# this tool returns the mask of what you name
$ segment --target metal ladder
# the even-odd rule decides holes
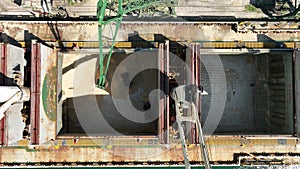
[[[198,94],[202,94],[204,90],[199,90],[197,86],[192,84],[188,85],[182,85],[173,89],[171,94],[173,99],[175,100],[176,108],[176,119],[178,124],[178,128],[181,141],[184,158],[185,167],[186,169],[190,169],[191,167],[188,156],[187,147],[185,139],[185,135],[184,131],[183,122],[192,122],[196,124],[196,131],[197,129],[200,144],[201,152],[204,163],[205,168],[207,169],[211,169],[207,148],[206,148],[202,129],[198,114],[198,112],[195,103],[197,93]],[[190,116],[183,116],[184,111],[189,111],[190,109]]]

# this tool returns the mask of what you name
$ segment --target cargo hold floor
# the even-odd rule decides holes
[[[227,86],[225,107],[219,124],[214,134],[223,134],[227,135],[234,134],[293,134],[293,116],[292,103],[288,97],[291,97],[292,75],[292,53],[285,51],[272,51],[269,53],[255,55],[251,53],[234,55],[220,55],[220,58],[223,65],[226,78],[226,84]],[[204,124],[209,112],[210,107],[219,104],[217,101],[211,99],[212,84],[209,78],[209,74],[203,64],[201,70],[201,83],[206,91],[211,94],[202,97],[202,123]],[[203,57],[210,57],[209,56],[201,56]],[[217,95],[219,93],[213,93]]]

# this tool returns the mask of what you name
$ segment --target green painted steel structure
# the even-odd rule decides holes
[[[136,11],[141,11],[146,8],[161,6],[168,7],[172,8],[173,7],[177,4],[175,0],[114,0],[110,1],[106,0],[99,0],[97,4],[98,31],[99,37],[99,64],[100,74],[98,86],[100,88],[104,88],[105,86],[105,81],[111,56],[113,52],[116,36],[124,15]],[[115,31],[113,34],[112,44],[109,51],[108,55],[105,55],[103,51],[103,39],[102,41],[103,33],[103,29],[105,25],[109,24],[111,23],[115,23]],[[106,16],[106,11],[110,11],[114,13],[113,16]],[[106,64],[104,67],[105,56],[106,58],[107,56]]]

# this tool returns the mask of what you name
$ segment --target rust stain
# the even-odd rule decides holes
[[[150,34],[162,34],[167,37],[173,37],[179,41],[194,40],[205,40],[201,32],[207,32],[206,39],[213,39],[213,37],[224,37],[223,41],[227,40],[231,40],[234,38],[239,37],[240,33],[236,33],[232,30],[231,25],[226,24],[214,23],[209,24],[205,23],[179,23],[169,24],[165,23],[157,24],[152,23],[142,24],[127,23],[121,25],[121,29],[119,31],[119,35],[123,36],[118,36],[118,40],[122,41],[126,40],[128,34],[134,30],[135,30],[143,34],[147,32],[151,33],[145,38],[150,38]],[[57,26],[61,35],[62,39],[70,41],[74,40],[79,40],[83,39],[86,41],[93,41],[97,40],[96,33],[97,35],[97,22],[87,22],[85,23],[73,22],[71,23],[57,23]],[[18,41],[24,40],[22,36],[17,36],[25,30],[27,30],[33,34],[41,39],[54,39],[49,27],[46,23],[32,23],[24,22],[16,23],[8,21],[4,21],[0,23],[3,25],[2,31],[0,26],[0,32],[9,32],[8,35],[14,38]],[[300,33],[288,32],[283,32],[277,33],[269,32],[265,34],[273,39],[276,39],[281,41],[288,40]],[[256,40],[257,36],[255,35],[258,33],[243,33],[243,35],[246,39],[244,40]],[[111,36],[111,33],[110,33],[105,36]],[[210,34],[208,32],[214,32],[215,33]],[[108,31],[108,28],[105,29]]]
[[[60,147],[50,146],[38,147],[33,151],[27,151],[19,149],[17,151],[14,149],[0,149],[0,163],[5,161],[10,162],[16,161],[20,155],[24,156],[26,160],[34,162],[45,161],[61,162],[68,161],[93,162],[104,161],[102,162],[122,161],[126,162],[141,161],[183,161],[183,158],[181,146],[177,144],[171,144],[169,148],[165,149],[162,147],[153,147],[143,148],[133,147],[117,146],[111,149],[96,147]],[[273,152],[275,148],[279,152],[297,152],[294,147],[297,141],[293,140],[289,141],[285,147],[278,147],[276,138],[272,140],[264,139],[256,140],[238,137],[215,137],[213,138],[209,138],[207,146],[212,161],[224,161],[233,160],[234,153],[239,152],[251,153],[252,152]],[[191,160],[198,161],[201,156],[199,146],[188,146],[188,153]],[[3,154],[10,154],[10,156],[6,156]]]
[[[86,39],[85,36],[86,35],[80,34],[78,40],[80,41],[84,41]]]
[[[0,24],[0,33],[4,32],[4,25],[2,24]]]
[[[8,30],[7,28],[10,37],[15,38],[17,38],[15,37],[19,34],[18,33],[22,31],[22,29],[18,27],[8,27]]]

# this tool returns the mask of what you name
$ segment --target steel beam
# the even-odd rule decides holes
[[[7,48],[6,44],[2,44],[4,43],[0,44],[1,55],[0,58],[1,56],[0,63],[0,74],[1,72],[3,76],[3,78],[0,79],[0,84],[4,85],[5,83],[5,78],[4,76],[7,74]]]
[[[30,108],[30,115],[31,133],[31,144],[39,144],[39,129],[40,101],[40,81],[41,59],[40,48],[40,44],[38,44],[36,40],[33,40],[32,43],[31,50],[32,48],[31,59],[31,88],[30,95],[31,99]]]
[[[200,86],[200,73],[201,69],[200,52],[200,45],[198,44],[191,44],[190,47],[190,58],[191,56],[190,62],[190,66],[192,74],[193,75],[191,79],[191,84],[195,84],[196,86]],[[189,139],[190,143],[199,143],[198,137],[199,139],[199,134],[196,129],[196,125],[192,123],[190,124],[189,124],[191,131],[190,129]],[[198,116],[200,119],[198,120],[201,120],[201,104],[200,99],[201,101],[200,95],[197,95],[196,100],[195,106],[198,111]]]
[[[42,144],[52,139],[55,139],[57,134],[57,119],[59,113],[59,118],[61,118],[61,114],[59,105],[58,100],[58,96],[60,92],[57,91],[58,71],[57,64],[58,60],[57,55],[57,51],[33,40],[32,42],[31,51],[31,90],[30,94],[31,98],[30,116],[31,132],[31,144]]]
[[[169,63],[170,58],[169,49],[169,41],[166,41],[165,46],[165,56],[164,60],[165,64],[164,63],[165,69],[164,83],[165,101],[165,132],[164,140],[166,144],[169,144],[170,140],[169,139],[169,125],[170,111],[169,109],[170,105],[169,98],[170,100],[169,91],[169,67],[170,63]]]
[[[159,76],[159,84],[160,88],[165,94],[162,99],[161,97],[160,99],[159,104],[159,121],[158,119],[159,130],[158,135],[159,133],[159,139],[161,144],[168,144],[169,142],[169,92],[169,43],[168,41],[164,44],[159,44],[158,64],[160,69]]]
[[[197,61],[196,54],[196,46],[195,44],[191,44],[190,47],[190,58],[191,56],[190,61],[190,66],[192,75],[191,80],[191,84],[196,84],[197,80],[196,79],[196,73],[195,73],[197,69],[196,64],[196,59]],[[196,127],[194,123],[190,122],[185,122],[189,124],[186,124],[186,129],[191,131],[190,132],[188,135],[188,139],[190,143],[195,143],[196,141],[196,137],[195,137],[197,133],[196,132]]]
[[[2,44],[4,43],[0,44],[0,53],[1,51],[0,58],[1,56],[0,63],[0,73],[2,74],[2,78],[0,78],[0,83],[1,85],[5,85],[6,82],[5,81],[6,76],[7,72],[7,48],[6,44]],[[6,144],[5,135],[5,118],[2,118],[0,121],[0,143],[1,145],[5,145]]]
[[[164,134],[165,122],[164,124],[165,118],[164,113],[165,103],[165,99],[161,99],[160,97],[159,106],[159,111],[158,128],[159,141],[162,145],[164,142]],[[161,89],[164,89],[164,77],[161,76],[161,74],[163,74],[165,70],[163,69],[165,68],[164,65],[164,44],[159,44],[158,62],[158,63],[160,70],[158,75],[159,77],[159,85]]]

